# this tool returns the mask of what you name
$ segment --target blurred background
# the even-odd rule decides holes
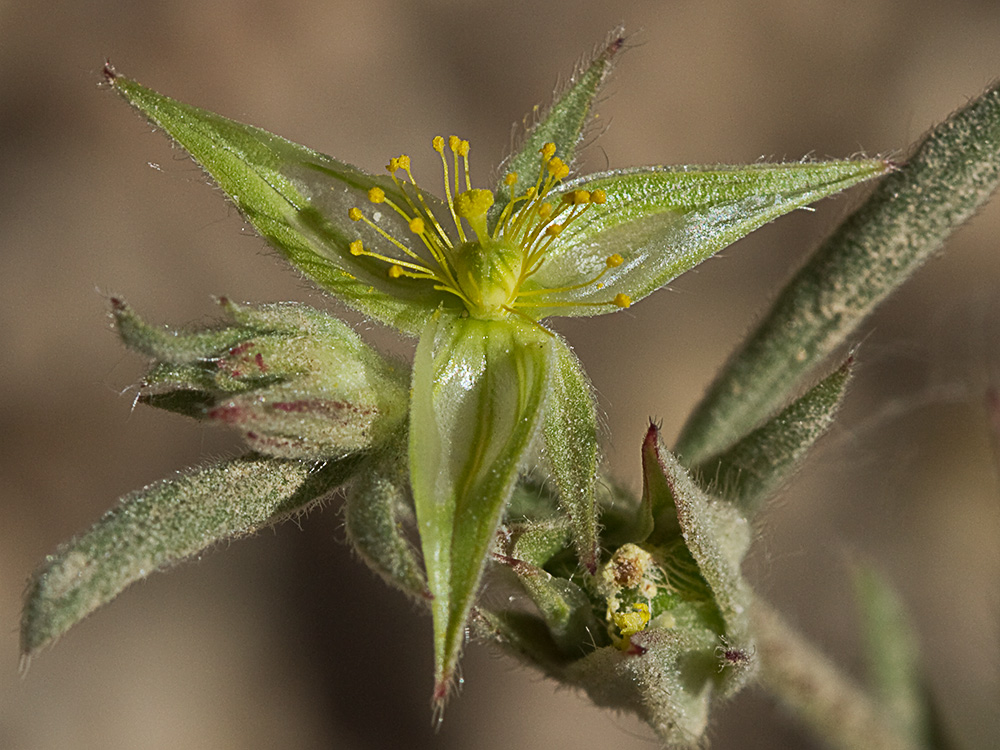
[[[1000,14],[994,1],[770,0],[571,2],[231,0],[146,3],[0,0],[0,520],[0,748],[363,748],[656,747],[652,734],[636,721],[601,710],[486,647],[470,646],[464,662],[465,687],[436,736],[430,727],[431,621],[378,581],[347,549],[336,501],[306,519],[218,549],[133,587],[34,660],[26,677],[18,676],[19,600],[29,573],[56,545],[92,523],[118,496],[187,466],[240,451],[233,436],[130,404],[143,361],[124,353],[109,325],[107,296],[119,293],[152,321],[180,324],[211,319],[213,294],[257,302],[293,299],[340,309],[279,262],[184,156],[98,83],[105,56],[122,72],[178,99],[257,125],[374,171],[403,150],[427,186],[438,178],[429,138],[454,132],[473,142],[473,181],[485,185],[510,144],[511,128],[621,22],[630,37],[581,165],[586,170],[659,163],[728,163],[905,152],[908,144],[1000,75]],[[933,691],[954,734],[966,748],[997,747],[1000,503],[983,397],[987,384],[1000,385],[1000,202],[993,202],[858,332],[860,365],[841,422],[767,515],[749,567],[758,587],[854,675],[861,667],[848,571],[858,557],[875,561],[898,586],[917,620]],[[861,196],[855,191],[768,226],[624,313],[558,324],[593,378],[605,416],[607,468],[638,489],[639,447],[648,418],[660,420],[669,443],[716,369],[790,272]],[[713,749],[815,746],[808,735],[760,692],[750,691],[718,709],[710,735]],[[348,314],[371,342],[406,355],[413,344]]]

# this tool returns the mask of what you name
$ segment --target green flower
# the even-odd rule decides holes
[[[598,315],[626,308],[771,219],[891,169],[880,159],[739,166],[638,168],[571,177],[571,168],[592,104],[623,43],[618,37],[577,74],[500,170],[500,179],[492,189],[474,188],[469,177],[469,143],[455,136],[431,140],[443,163],[443,199],[419,187],[406,154],[388,160],[387,174],[375,175],[260,130],[167,98],[106,68],[110,85],[187,150],[227,194],[251,224],[295,266],[349,306],[404,333],[420,336],[411,377],[408,437],[379,460],[385,476],[401,475],[412,493],[435,632],[435,701],[442,704],[450,689],[483,569],[516,482],[538,451],[545,457],[562,512],[568,517],[578,564],[590,575],[599,570],[596,414],[589,382],[566,341],[543,324],[548,317]]]

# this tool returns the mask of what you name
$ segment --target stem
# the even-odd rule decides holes
[[[758,600],[750,612],[755,633],[761,684],[832,747],[848,750],[916,750],[892,724],[888,709],[880,706],[858,685],[841,671],[768,605]]]

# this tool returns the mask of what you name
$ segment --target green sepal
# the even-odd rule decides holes
[[[579,657],[597,639],[603,639],[606,631],[595,616],[591,602],[585,592],[572,581],[552,575],[542,568],[515,557],[507,556],[495,556],[496,560],[510,569],[517,577],[522,587],[537,607],[553,641],[561,653],[569,657]]]
[[[490,210],[491,228],[503,208],[508,191],[501,178],[512,172],[518,174],[522,184],[532,184],[537,177],[539,168],[539,154],[545,143],[555,143],[556,155],[568,164],[572,163],[590,117],[592,108],[624,45],[623,28],[614,30],[589,62],[580,66],[570,78],[551,106],[539,117],[535,111],[537,121],[528,126],[523,140],[516,151],[502,165],[499,172],[501,180],[495,190],[499,199]]]
[[[693,465],[726,448],[759,424],[800,387],[801,379],[849,338],[868,314],[942,246],[951,232],[974,214],[1000,184],[1000,84],[994,86],[932,130],[902,167],[882,181],[867,199],[821,246],[789,282],[764,318],[720,373],[684,427],[676,450]]]
[[[108,69],[108,80],[116,91],[185,149],[212,178],[259,233],[281,251],[294,266],[349,305],[374,318],[409,333],[418,333],[438,305],[461,307],[458,299],[433,288],[433,284],[389,277],[386,263],[369,257],[357,257],[350,253],[350,243],[357,239],[381,249],[392,246],[366,224],[349,220],[348,211],[353,207],[369,208],[368,189],[379,186],[396,205],[405,205],[408,199],[389,177],[377,176],[262,130],[174,100],[145,87]],[[380,212],[379,226],[396,237],[409,237],[407,223],[388,207]],[[429,194],[422,198],[440,216],[449,215],[442,202]]]
[[[707,495],[672,453],[668,452],[657,435],[655,446],[655,458],[676,512],[681,535],[687,548],[697,564],[700,574],[711,590],[712,597],[725,623],[725,637],[730,648],[749,654],[753,649],[748,619],[752,593],[741,572],[741,563],[751,543],[749,523],[731,504]],[[749,678],[752,665],[741,663],[724,675],[727,692],[734,691]],[[654,508],[667,506],[666,500],[652,503]]]
[[[552,341],[555,360],[553,365],[544,423],[545,450],[554,483],[558,489],[560,508],[570,520],[574,543],[580,564],[592,574],[596,572],[600,554],[598,535],[599,516],[595,493],[598,462],[597,427],[596,409],[590,383],[577,358],[561,338],[555,336]]]
[[[388,583],[414,599],[426,604],[431,597],[417,551],[405,533],[405,527],[414,525],[408,487],[405,433],[399,440],[367,457],[347,492],[344,507],[345,530],[350,544],[368,566]]]
[[[252,454],[160,481],[126,496],[85,533],[58,548],[33,575],[26,592],[21,627],[21,651],[29,657],[93,611],[114,598],[130,584],[226,539],[247,535],[284,518],[302,512],[351,477],[358,463],[352,458],[320,464],[280,460]]]
[[[432,603],[435,649],[435,702],[441,706],[447,697],[462,648],[467,621],[497,528],[524,462],[540,431],[553,358],[553,338],[546,330],[525,321],[485,321],[439,314],[428,324],[417,347],[413,371],[409,437],[411,485]]]
[[[891,165],[882,159],[702,167],[693,166],[641,168],[588,175],[563,184],[562,194],[578,189],[606,191],[606,203],[592,206],[564,229],[548,249],[544,265],[524,284],[524,290],[547,289],[544,307],[532,308],[532,316],[590,316],[619,310],[613,301],[620,292],[636,302],[734,242],[777,217],[891,170]],[[622,255],[623,264],[607,268],[607,259],[614,254]],[[580,284],[582,280],[600,275],[600,283]]]
[[[771,494],[793,474],[817,440],[828,431],[843,400],[850,377],[853,358],[848,358],[840,367],[762,426],[752,432],[722,454],[698,465],[694,472],[705,486],[714,487],[716,493],[734,503],[744,516],[752,518]]]
[[[526,562],[539,567],[543,566],[566,547],[570,540],[572,532],[569,520],[563,516],[557,516],[543,520],[505,523],[497,537],[497,552],[502,555]]]
[[[710,700],[713,694],[717,667],[714,651],[718,641],[712,630],[692,630],[650,628],[632,636],[630,648],[624,651],[614,647],[601,648],[575,662],[565,670],[566,680],[584,689],[595,704],[634,713],[649,724],[665,744],[674,747],[696,747],[707,726]]]

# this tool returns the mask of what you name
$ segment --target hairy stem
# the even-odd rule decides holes
[[[760,681],[783,705],[794,713],[832,747],[844,750],[917,750],[892,725],[889,711],[879,705],[858,685],[843,673],[824,655],[795,630],[771,607],[758,600],[751,610],[752,625],[755,631]]]

